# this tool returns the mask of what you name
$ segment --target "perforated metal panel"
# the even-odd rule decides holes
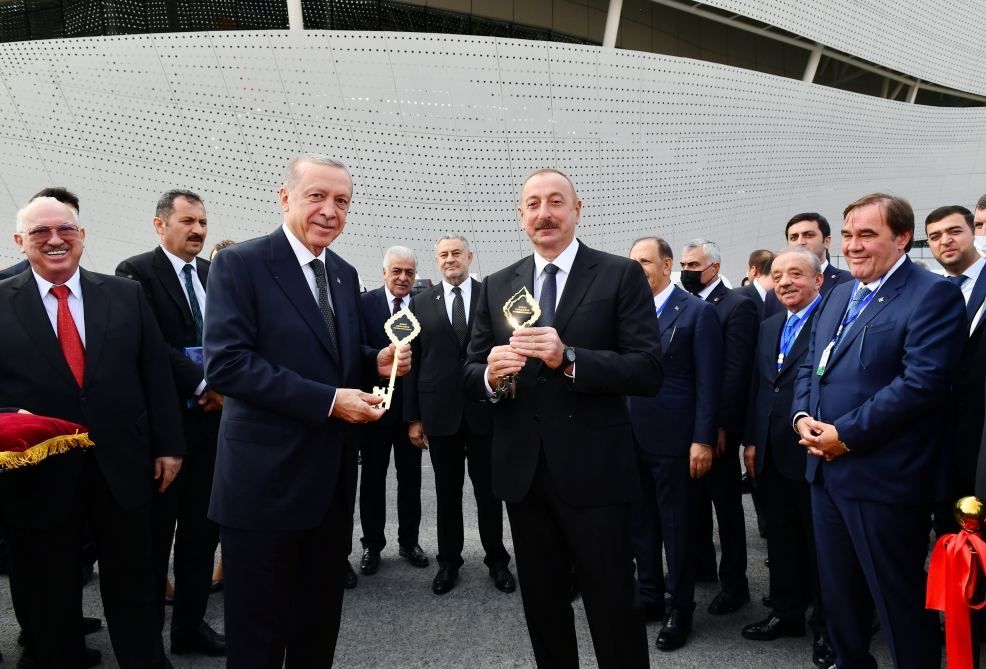
[[[986,94],[986,50],[981,35],[986,19],[986,4],[971,0],[837,0],[713,0],[703,3],[770,24],[844,52],[927,81],[982,95]]]
[[[588,245],[623,254],[638,235],[660,234],[677,250],[688,239],[704,235],[721,243],[727,274],[741,275],[750,249],[781,246],[783,223],[795,212],[817,209],[837,223],[843,205],[865,192],[885,188],[910,198],[920,217],[939,204],[972,204],[986,189],[986,109],[924,108],[698,61],[594,47],[449,35],[311,32],[227,32],[93,38],[0,45],[0,215],[12,232],[16,209],[41,187],[61,184],[80,194],[87,235],[86,266],[111,273],[119,260],[156,244],[151,222],[156,198],[170,187],[192,188],[206,198],[211,241],[240,240],[270,232],[281,221],[275,194],[288,158],[303,150],[327,152],[350,164],[355,180],[354,204],[345,233],[334,248],[357,266],[369,286],[379,285],[381,252],[392,243],[404,243],[419,251],[422,276],[438,279],[430,256],[435,238],[451,230],[466,234],[479,252],[473,268],[483,276],[530,252],[515,212],[520,180],[534,168],[553,165],[571,174],[585,205],[579,235]],[[18,260],[11,241],[0,246],[0,266]]]

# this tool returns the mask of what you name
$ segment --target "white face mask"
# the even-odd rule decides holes
[[[986,255],[986,236],[974,236],[974,244],[975,248],[983,254]]]

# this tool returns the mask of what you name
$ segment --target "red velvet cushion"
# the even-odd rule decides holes
[[[32,464],[36,464],[49,456],[65,452],[72,449],[89,447],[93,445],[84,426],[60,419],[24,413],[0,413],[0,468],[7,469]]]

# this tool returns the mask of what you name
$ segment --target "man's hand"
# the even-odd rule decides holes
[[[724,455],[726,448],[726,442],[727,434],[725,428],[718,428],[716,445],[714,456],[716,460]]]
[[[797,426],[801,438],[799,443],[807,448],[809,454],[821,457],[828,462],[845,455],[848,451],[842,442],[834,425],[822,422],[809,417],[799,419]]]
[[[385,412],[375,407],[382,402],[383,398],[369,394],[358,389],[344,388],[337,388],[335,398],[335,403],[332,410],[331,416],[349,423],[360,424],[377,421]]]
[[[711,446],[699,443],[692,443],[690,447],[689,457],[690,475],[694,480],[700,478],[706,474],[712,466],[713,456],[713,452]]]
[[[22,414],[26,414],[33,415],[31,412],[25,409],[19,409],[17,412],[17,413]]]
[[[162,493],[170,486],[178,474],[182,464],[182,458],[179,456],[163,456],[155,459],[154,464],[154,480],[160,480],[158,491]]]
[[[417,448],[423,450],[427,450],[429,445],[427,437],[424,431],[422,421],[419,420],[413,421],[408,424],[408,437],[412,444]]]
[[[389,378],[392,370],[395,353],[398,360],[398,366],[397,377],[403,376],[411,370],[411,350],[409,345],[403,344],[398,347],[391,343],[387,348],[380,350],[377,356],[377,369],[378,375],[382,378]]]
[[[523,368],[527,358],[508,345],[492,347],[487,359],[487,382],[492,390],[496,390],[497,384],[500,378],[512,374],[519,373]]]
[[[552,327],[533,327],[531,328],[521,328],[513,331],[510,341],[510,346],[519,353],[525,356],[542,360],[550,369],[555,369],[563,364],[565,346],[561,341],[556,330]]]
[[[199,398],[197,402],[202,411],[205,413],[213,412],[222,409],[224,402],[224,396],[212,390],[206,390]]]
[[[756,457],[756,445],[746,445],[744,449],[743,457],[747,475],[752,479],[754,479],[756,475],[755,467]]]

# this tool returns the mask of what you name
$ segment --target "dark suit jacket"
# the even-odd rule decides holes
[[[986,331],[986,317],[978,323],[967,340],[953,378],[953,396],[952,403],[955,426],[954,437],[947,446],[949,459],[946,465],[949,477],[947,490],[950,497],[956,497],[945,501],[954,502],[960,496],[970,495],[975,487],[976,472],[986,410]],[[974,315],[986,295],[986,270],[979,275],[973,290],[967,312],[971,309]]]
[[[850,272],[837,268],[830,263],[823,273],[823,283],[820,289],[820,294],[824,297],[837,285],[854,280]],[[767,318],[772,316],[777,313],[786,312],[786,310],[782,303],[777,299],[776,294],[772,291],[768,291],[765,302],[765,306],[762,318]]]
[[[159,246],[152,251],[135,256],[121,262],[116,270],[116,275],[138,281],[142,286],[164,336],[171,348],[170,353],[173,371],[180,397],[181,406],[185,407],[185,400],[190,398],[204,377],[204,371],[184,355],[182,348],[202,345],[196,339],[195,327],[188,301],[173,266]],[[196,261],[196,270],[202,285],[206,287],[210,263],[198,257]]]
[[[702,443],[715,448],[717,433],[717,406],[721,395],[723,352],[722,336],[714,309],[711,305],[675,286],[658,320],[663,358],[664,378],[663,385],[655,397],[630,397],[630,412],[634,435],[640,449],[648,455],[687,457],[692,443]]]
[[[928,503],[940,488],[941,423],[954,369],[967,338],[965,304],[958,287],[906,260],[884,283],[830,357],[823,376],[815,373],[823,351],[833,339],[850,301],[856,282],[842,284],[833,289],[817,310],[809,351],[799,369],[791,417],[801,410],[825,422],[833,423],[851,452],[828,463],[809,455],[806,476],[813,482],[821,468],[828,486],[849,498],[911,505]]]
[[[449,436],[456,434],[464,422],[472,433],[485,435],[492,434],[493,422],[492,405],[484,399],[479,400],[466,396],[463,378],[469,334],[461,345],[449,321],[444,295],[444,284],[440,283],[417,294],[409,306],[420,322],[422,333],[412,344],[412,368],[405,378],[405,384],[408,391],[405,395],[404,417],[407,422],[422,420],[426,435]],[[470,278],[471,284],[471,298],[466,322],[472,327],[481,288],[479,281]]]
[[[28,260],[24,259],[14,265],[0,271],[0,280],[15,276],[23,272],[29,268],[30,264]]]
[[[508,502],[520,502],[529,491],[543,449],[545,463],[559,495],[571,505],[582,507],[626,503],[640,496],[626,394],[653,395],[659,390],[663,378],[659,338],[650,289],[638,263],[580,245],[557,308],[554,326],[563,342],[576,350],[575,381],[563,375],[564,365],[555,370],[532,358],[519,374],[516,399],[504,399],[494,404],[494,430],[492,450],[492,483],[494,494]],[[523,286],[533,293],[535,265],[532,255],[484,279],[478,301],[467,358],[466,390],[478,400],[487,397],[484,380],[490,348],[508,343],[512,330],[502,314],[503,304]]]
[[[352,500],[356,477],[355,445],[349,424],[328,416],[336,388],[360,388],[364,376],[375,363],[376,352],[361,346],[363,336],[359,311],[359,285],[356,270],[328,249],[324,261],[336,317],[339,354],[333,350],[315,299],[281,227],[269,235],[232,246],[218,255],[210,270],[204,332],[207,380],[211,387],[225,396],[209,517],[223,526],[242,529],[273,530],[299,530],[318,526],[339,493]],[[339,492],[336,483],[340,482],[349,489]]]
[[[360,311],[367,344],[377,350],[388,347],[391,342],[386,334],[384,324],[391,317],[393,305],[388,303],[383,286],[360,294]],[[404,403],[404,391],[405,379],[399,376],[395,381],[395,387],[389,410],[377,421],[376,425],[393,425],[405,422],[403,417]],[[371,392],[374,385],[385,387],[389,384],[389,378],[379,379],[375,375],[367,377],[364,381],[363,388],[366,392]]]
[[[759,320],[755,304],[747,298],[728,288],[721,282],[706,298],[715,308],[723,334],[724,354],[722,391],[719,407],[719,426],[725,428],[732,441],[736,443],[742,438],[746,416],[748,398]]]
[[[154,492],[153,462],[156,457],[184,454],[184,445],[165,343],[139,285],[133,282],[80,269],[86,340],[84,382],[80,389],[70,371],[41,300],[34,274],[29,271],[0,282],[0,392],[0,406],[16,406],[37,414],[66,419],[86,426],[95,445],[91,451],[116,500],[124,509],[133,510],[149,502]],[[26,512],[6,515],[13,522],[42,526],[65,516],[78,502],[81,459],[68,453],[38,467],[3,476],[2,503]]]
[[[800,364],[807,353],[813,323],[819,308],[818,304],[798,334],[779,372],[777,366],[781,335],[788,318],[787,310],[763,321],[760,327],[754,367],[744,445],[756,445],[756,473],[763,471],[766,454],[769,449],[775,469],[784,477],[793,480],[805,481],[806,450],[799,442],[799,438],[792,428],[790,418],[795,382]]]
[[[768,291],[764,299],[761,299],[760,295],[755,286],[751,282],[746,285],[735,289],[736,292],[754,301],[757,307],[758,315],[761,320],[766,317],[765,312],[765,300],[769,298],[769,293],[772,291]]]

